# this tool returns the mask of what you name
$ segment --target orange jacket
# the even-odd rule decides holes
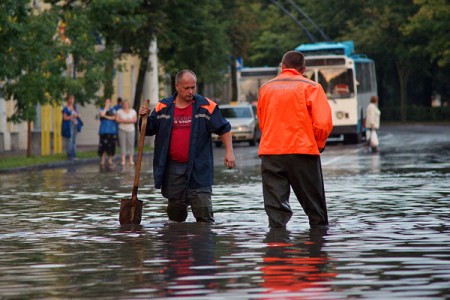
[[[299,72],[294,69],[284,69],[279,76],[267,82],[260,88],[257,111],[261,132],[262,134],[258,154],[263,155],[286,154],[303,154],[320,155],[319,149],[324,148],[327,139],[333,127],[331,110],[326,96],[321,85],[302,76]]]

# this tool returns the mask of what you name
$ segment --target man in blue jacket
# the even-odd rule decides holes
[[[186,221],[188,205],[192,207],[192,212],[197,221],[210,223],[214,222],[211,199],[214,167],[211,134],[214,133],[219,135],[226,151],[223,164],[230,169],[235,167],[235,159],[232,144],[230,123],[222,117],[219,108],[216,103],[196,93],[196,86],[197,78],[194,72],[190,70],[181,70],[175,77],[176,92],[173,96],[160,100],[149,116],[147,122],[146,135],[156,135],[153,162],[153,169],[155,188],[162,188],[162,195],[168,199],[167,213],[170,220],[178,222]],[[149,112],[147,107],[142,106],[138,112],[142,116]]]

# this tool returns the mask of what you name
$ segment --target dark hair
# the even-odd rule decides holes
[[[285,68],[291,68],[295,69],[300,72],[305,66],[305,61],[304,56],[301,52],[293,50],[292,50],[285,53],[282,59],[282,66],[283,64]]]
[[[182,79],[185,74],[187,74],[187,73],[192,75],[195,79],[196,81],[197,79],[197,77],[195,73],[191,70],[187,69],[184,69],[180,71],[176,74],[175,78],[175,82],[177,83],[181,82]]]

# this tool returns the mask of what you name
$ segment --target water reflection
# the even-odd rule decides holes
[[[166,224],[160,232],[163,244],[161,246],[160,254],[166,262],[161,271],[164,281],[167,282],[166,291],[166,296],[185,295],[183,296],[205,294],[209,291],[218,287],[218,283],[214,276],[217,271],[215,265],[215,248],[216,250],[215,236],[210,225],[202,224]]]
[[[448,299],[450,295],[450,226],[450,134],[442,135],[425,130],[412,136],[405,130],[381,135],[382,151],[375,155],[364,153],[361,147],[340,144],[327,147],[322,159],[331,227],[325,231],[310,231],[307,219],[294,195],[290,201],[295,212],[286,230],[269,230],[263,205],[259,161],[256,147],[236,147],[237,170],[222,169],[223,148],[215,149],[216,175],[213,196],[216,225],[197,224],[191,217],[186,223],[168,223],[165,211],[166,201],[153,186],[151,159],[144,157],[138,196],[144,203],[142,225],[135,227],[120,227],[118,220],[120,199],[131,197],[135,168],[119,167],[103,171],[98,164],[82,164],[30,173],[0,174],[0,298],[25,299],[97,298],[106,299],[265,299]]]
[[[270,298],[283,296],[283,299],[294,299],[304,293],[310,297],[324,297],[331,289],[325,282],[337,275],[330,271],[327,254],[322,250],[328,230],[324,228],[320,229],[318,228],[309,230],[309,234],[301,234],[293,238],[288,230],[284,229],[271,229],[266,236],[267,249],[265,252],[263,260],[264,264],[261,268],[263,281],[261,285],[267,290],[264,294],[270,295]]]

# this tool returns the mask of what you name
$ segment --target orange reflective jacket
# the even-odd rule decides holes
[[[259,90],[259,95],[257,113],[262,134],[258,154],[263,155],[286,154],[303,154],[320,155],[319,149],[324,148],[327,139],[333,127],[331,110],[326,96],[321,85],[302,76],[299,72],[294,69],[284,69],[279,76],[265,83]]]

